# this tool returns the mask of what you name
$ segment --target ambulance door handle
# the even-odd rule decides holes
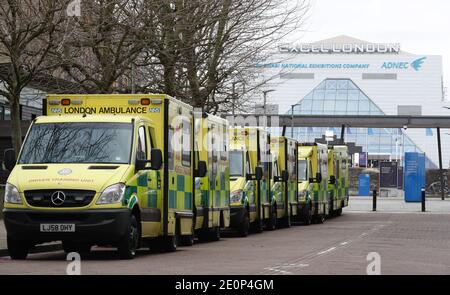
[[[172,178],[172,185],[174,185],[174,182],[175,178],[173,176]]]

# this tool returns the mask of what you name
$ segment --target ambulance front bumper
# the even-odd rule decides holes
[[[126,209],[85,210],[75,211],[44,211],[20,209],[3,209],[4,221],[8,236],[15,239],[28,241],[36,244],[45,242],[67,240],[92,243],[112,243],[116,242],[125,235],[130,218],[130,210]],[[71,225],[75,227],[73,232],[41,232],[41,224],[46,225],[58,224]]]

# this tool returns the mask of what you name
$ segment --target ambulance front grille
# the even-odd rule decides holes
[[[92,201],[95,195],[95,191],[81,190],[33,190],[31,191],[25,191],[25,197],[28,204],[35,207],[58,208],[64,208],[83,207],[89,205]],[[53,201],[51,200],[53,195]]]

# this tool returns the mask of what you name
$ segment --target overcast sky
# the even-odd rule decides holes
[[[311,0],[312,9],[304,27],[306,32],[298,35],[298,42],[305,42],[316,41],[339,35],[348,35],[360,39],[372,42],[389,43],[401,43],[402,50],[408,52],[416,54],[443,55],[445,87],[450,88],[450,0]],[[450,99],[450,92],[446,99]]]

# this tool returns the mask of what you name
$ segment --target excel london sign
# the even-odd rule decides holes
[[[287,45],[283,45],[279,47],[279,51],[282,53],[316,54],[348,53],[347,54],[353,53],[357,54],[382,53],[387,53],[398,54],[400,51],[400,44],[396,43],[346,43],[342,44],[305,44]]]

